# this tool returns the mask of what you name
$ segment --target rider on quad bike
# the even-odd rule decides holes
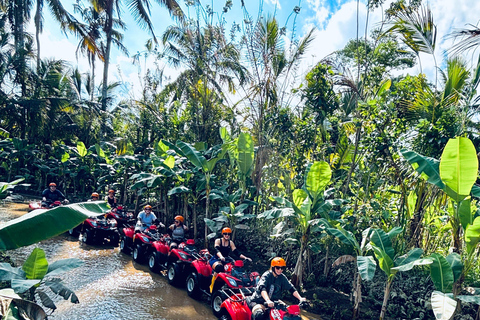
[[[280,257],[276,257],[271,262],[271,268],[262,275],[255,291],[251,297],[247,298],[248,305],[252,311],[252,320],[264,319],[266,308],[264,303],[270,308],[274,308],[274,302],[280,299],[283,291],[288,290],[301,302],[306,301],[306,298],[302,297],[283,273],[283,271],[286,267],[286,263],[284,259]]]
[[[214,247],[216,252],[209,261],[209,263],[213,270],[214,271],[210,288],[211,293],[212,292],[217,274],[224,271],[224,264],[233,258],[229,258],[230,252],[238,256],[242,259],[252,261],[251,259],[239,252],[234,243],[229,239],[233,231],[228,227],[222,228],[222,238],[215,239]]]
[[[42,202],[41,204],[42,208],[48,208],[54,203],[57,201],[63,200],[64,202],[68,202],[66,198],[63,193],[56,189],[57,185],[53,182],[49,184],[49,188],[45,189],[42,193]]]
[[[170,244],[170,250],[174,247],[176,247],[182,242],[185,240],[185,235],[189,228],[184,224],[184,220],[183,216],[179,215],[176,215],[174,219],[174,224],[170,225],[167,231],[171,234],[172,240]]]
[[[164,225],[160,222],[158,220],[155,214],[153,213],[151,205],[145,205],[143,211],[138,214],[136,227],[135,228],[135,232],[143,232],[153,224],[159,225],[160,227],[164,227]]]

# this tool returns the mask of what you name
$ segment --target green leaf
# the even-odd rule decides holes
[[[376,96],[380,96],[381,95],[386,91],[390,89],[391,85],[391,79],[387,79],[383,81],[380,87],[377,92]]]
[[[187,158],[195,167],[203,169],[204,172],[208,172],[207,161],[204,156],[191,145],[182,141],[178,140],[175,145],[180,149],[181,149],[183,153]]]
[[[403,232],[403,228],[401,227],[395,227],[393,228],[387,233],[391,240],[393,240],[397,235],[402,233]]]
[[[373,257],[371,256],[357,256],[357,265],[358,271],[363,281],[371,281],[373,278],[375,274],[376,268],[376,263]]]
[[[336,227],[338,228],[328,228],[326,229],[329,234],[336,237],[342,242],[345,244],[352,246],[355,250],[359,251],[360,250],[359,245],[352,233],[345,230],[339,226]]]
[[[476,180],[478,173],[478,160],[476,151],[474,146],[470,139],[462,137],[457,137],[457,138],[449,140],[442,153],[440,164],[440,175],[443,182],[455,193],[456,197],[454,200],[458,203],[470,194],[473,185]]]
[[[447,261],[451,267],[454,277],[454,282],[456,282],[459,277],[460,277],[463,270],[463,265],[461,257],[458,253],[450,253],[446,258]]]
[[[32,211],[18,218],[9,221],[0,227],[0,250],[10,250],[36,243],[43,240],[51,238],[67,231],[77,226],[90,216],[104,214],[109,210],[105,201],[98,201],[94,202],[88,202],[72,204],[58,207],[48,210],[44,210],[40,209]]]
[[[0,281],[9,281],[15,279],[25,279],[25,272],[20,268],[22,267],[12,267],[9,263],[3,262],[5,263],[0,263]]]
[[[468,225],[465,231],[465,240],[467,247],[467,251],[470,255],[475,249],[480,240],[480,217],[477,217],[471,225]]]
[[[480,295],[473,296],[467,295],[457,295],[459,296],[455,297],[463,302],[468,303],[474,303],[478,305],[480,305]]]
[[[371,229],[370,238],[371,241],[378,247],[389,255],[391,261],[395,258],[395,252],[392,246],[392,243],[390,237],[383,230],[379,229]]]
[[[243,133],[243,132],[239,134],[237,146],[238,152],[238,164],[239,170],[244,177],[248,176],[253,165],[254,157],[254,148],[253,141],[251,137],[248,133]]]
[[[68,288],[64,285],[63,284],[60,279],[53,279],[45,282],[45,285],[49,287],[54,293],[61,296],[66,300],[71,299],[69,300],[73,303],[79,303],[78,297],[76,295],[72,290]]]
[[[84,263],[83,261],[77,258],[70,258],[66,259],[58,260],[48,266],[48,271],[46,275],[47,276],[52,276],[60,274],[82,266]]]
[[[68,152],[66,152],[62,155],[61,160],[62,164],[63,163],[69,160],[70,158],[70,156]]]
[[[467,226],[473,223],[473,217],[471,205],[471,201],[469,197],[468,197],[459,203],[459,215],[460,221],[464,230],[468,227]]]
[[[297,208],[300,208],[303,204],[305,200],[308,196],[306,192],[302,189],[295,189],[293,192],[292,197],[293,195],[293,202]]]
[[[169,190],[167,194],[169,196],[176,194],[185,193],[190,193],[191,191],[192,190],[184,186],[180,186]]]
[[[437,253],[434,253],[429,256],[434,260],[430,267],[430,272],[431,278],[434,284],[436,289],[444,293],[448,293],[452,291],[454,280],[454,275],[451,267],[446,258],[441,255]]]
[[[22,269],[25,273],[27,279],[43,279],[48,270],[48,263],[45,254],[44,250],[39,248],[35,248],[24,263]]]
[[[102,149],[98,143],[96,145],[95,143],[95,148],[98,156],[100,156],[102,158],[106,158],[106,154],[105,153]]]
[[[331,179],[332,172],[330,167],[328,163],[324,161],[320,161],[318,162],[314,162],[309,168],[306,174],[306,189],[311,193],[315,200],[322,190],[327,186]]]
[[[395,259],[395,263],[398,267],[399,266],[410,263],[411,262],[420,258],[423,253],[423,249],[419,248],[414,248],[406,254]]]
[[[42,281],[39,279],[31,279],[27,280],[17,279],[13,279],[12,281],[11,279],[11,284],[12,290],[13,288],[16,293],[23,293],[30,289],[32,287],[40,283]]]
[[[390,257],[382,248],[377,246],[374,244],[370,245],[374,251],[374,253],[379,263],[379,267],[384,271],[387,276],[388,277],[392,275],[393,274],[391,270],[394,266],[393,260]]]
[[[395,270],[403,272],[405,271],[409,271],[415,266],[428,265],[433,263],[433,260],[430,258],[426,258],[422,259],[418,259],[396,267],[392,268],[392,270]]]
[[[165,159],[164,163],[168,168],[173,169],[175,164],[175,159],[174,157],[170,155],[171,156],[169,156]]]
[[[456,309],[457,304],[456,300],[455,300],[443,293],[438,291],[432,291],[431,301],[432,309],[437,320],[450,320],[454,314]]]
[[[86,156],[88,152],[83,142],[79,141],[77,143],[77,149],[79,154],[82,158]]]
[[[418,154],[413,151],[405,150],[400,151],[405,158],[425,180],[443,190],[444,190],[445,186],[440,176],[439,169],[439,160],[432,158],[423,156]]]

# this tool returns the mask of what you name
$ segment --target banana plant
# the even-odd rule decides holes
[[[205,156],[193,146],[191,144],[178,140],[175,145],[172,144],[167,141],[163,141],[164,144],[168,146],[179,155],[185,157],[197,168],[199,173],[202,173],[205,180],[205,196],[206,202],[205,215],[205,219],[210,219],[209,207],[210,203],[211,181],[216,164],[222,159],[224,158],[226,151],[219,146],[213,147],[206,151],[206,153],[211,155],[210,159],[207,160]],[[205,223],[205,234],[204,236],[205,246],[208,246],[208,227]]]
[[[74,258],[59,260],[49,264],[45,256],[45,252],[39,248],[35,248],[21,267],[13,267],[8,263],[0,263],[0,281],[9,281],[11,287],[15,293],[20,294],[26,293],[30,301],[36,302],[36,296],[38,296],[45,307],[55,310],[56,306],[52,299],[47,293],[46,288],[55,294],[62,296],[65,300],[69,300],[73,303],[79,303],[78,298],[74,292],[65,286],[59,278],[53,277],[83,265],[83,263],[80,259]],[[41,283],[45,288],[40,288]]]
[[[415,266],[432,264],[433,260],[429,258],[421,258],[424,249],[418,248],[414,248],[406,254],[401,256],[396,256],[395,250],[392,245],[392,239],[402,231],[401,228],[394,228],[388,233],[387,233],[380,229],[371,229],[370,236],[370,242],[367,246],[367,249],[372,249],[377,260],[380,268],[387,276],[387,281],[385,287],[383,303],[379,319],[381,320],[385,319],[387,306],[391,291],[391,286],[398,271],[409,271]]]
[[[353,290],[354,302],[353,316],[352,319],[356,319],[358,317],[360,309],[360,304],[362,300],[361,283],[362,280],[367,281],[371,281],[375,275],[376,263],[373,257],[365,254],[367,253],[366,246],[371,232],[371,228],[365,229],[362,233],[362,240],[359,244],[353,233],[344,229],[339,225],[332,227],[328,221],[324,221],[324,225],[327,226],[326,230],[329,234],[338,238],[343,243],[350,246],[355,250],[356,256],[346,255],[340,256],[332,265],[339,265],[346,262],[352,261],[356,262],[357,268],[354,280]]]
[[[320,248],[318,242],[319,238],[314,236],[318,233],[321,233],[324,229],[322,218],[328,220],[332,218],[328,215],[334,205],[343,203],[339,200],[325,200],[325,193],[329,192],[324,189],[330,182],[332,172],[328,163],[321,161],[308,165],[305,177],[303,189],[295,189],[292,194],[293,201],[280,197],[272,197],[271,200],[276,201],[280,206],[273,208],[262,213],[257,216],[258,218],[273,219],[277,219],[282,220],[274,227],[272,237],[287,237],[284,242],[300,245],[300,250],[297,259],[293,274],[294,284],[301,286],[305,266],[303,261],[308,261],[308,256],[311,252],[319,252]]]
[[[446,280],[437,281],[438,286],[431,299],[436,319],[449,319],[455,313],[456,299],[468,301],[476,298],[466,298],[459,296],[465,276],[471,269],[475,261],[477,261],[480,253],[479,245],[480,233],[480,218],[478,217],[474,220],[475,212],[472,208],[471,203],[472,197],[480,199],[480,188],[474,184],[478,173],[478,159],[474,145],[468,138],[459,137],[449,140],[443,151],[440,161],[408,152],[402,152],[407,159],[426,180],[442,189],[452,199],[450,204],[452,208],[449,220],[452,228],[453,248],[456,253],[462,253],[459,259],[453,259],[451,254],[442,260],[437,256],[432,256],[439,261],[437,269],[431,269],[432,278],[437,277],[438,272],[435,270],[440,270],[441,275],[454,273],[452,289],[448,286],[443,285]],[[461,261],[450,271],[444,260],[451,259]]]
[[[14,188],[15,186],[15,185],[24,180],[24,178],[21,178],[11,182],[0,182],[0,199],[5,199],[8,195],[8,191]]]

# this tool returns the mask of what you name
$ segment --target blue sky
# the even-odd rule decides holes
[[[275,15],[280,25],[285,25],[289,16],[287,30],[291,32],[295,20],[296,35],[301,37],[312,28],[316,28],[315,39],[305,57],[301,72],[305,72],[322,58],[336,50],[343,48],[349,39],[355,38],[357,27],[357,0],[245,0],[245,5],[249,13],[256,19],[259,7],[263,6],[263,15]],[[465,28],[469,24],[477,25],[480,11],[480,1],[472,0],[437,0],[427,2],[431,8],[438,30],[436,56],[439,66],[444,59],[445,50],[451,46],[452,41],[444,38],[453,28]],[[78,66],[81,71],[86,72],[88,68],[87,60],[81,56],[76,60],[75,51],[78,40],[70,34],[67,39],[60,31],[57,24],[47,12],[45,16],[45,30],[41,37],[42,45],[42,58],[53,57],[70,61],[73,66]],[[114,50],[112,56],[109,79],[112,81],[119,80],[126,83],[124,94],[128,94],[136,99],[141,86],[141,76],[146,66],[152,65],[153,61],[145,61],[140,67],[132,65],[132,59]],[[137,27],[127,9],[123,12],[122,19],[127,23],[128,29],[125,33],[124,45],[128,48],[130,55],[143,51],[145,43],[149,37],[147,32]],[[165,27],[174,23],[164,8],[152,1],[152,18],[157,36],[161,35]],[[225,15],[227,23],[243,21],[243,14],[241,6],[241,0],[233,0],[233,9]],[[361,0],[358,11],[359,36],[363,36],[367,14],[365,1]],[[421,55],[423,71],[432,79],[434,72],[434,62],[431,56]],[[382,8],[370,12],[367,29],[377,26],[382,19]],[[220,12],[226,0],[208,0],[201,3],[205,6],[210,5],[216,11]],[[177,70],[167,68],[165,74],[173,78],[177,74]],[[100,83],[100,78],[102,65],[98,63],[96,84]],[[64,4],[67,10],[72,10],[72,0],[67,0]],[[299,6],[301,11],[294,20],[295,16],[292,12],[295,6]],[[419,70],[418,66],[405,72],[416,74]],[[391,0],[387,0],[383,7],[383,11],[388,7]],[[468,60],[476,57],[468,56]]]

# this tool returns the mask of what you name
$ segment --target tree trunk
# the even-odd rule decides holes
[[[381,311],[380,318],[378,319],[383,320],[385,317],[386,312],[387,308],[387,305],[389,298],[391,290],[391,285],[393,280],[393,276],[392,278],[388,280],[386,286],[384,294],[384,298]]]
[[[108,74],[110,57],[111,45],[112,41],[113,21],[114,17],[113,16],[113,7],[114,3],[113,0],[107,0],[106,15],[106,22],[104,30],[106,34],[106,46],[104,58],[103,80],[102,95],[102,111],[106,112],[107,108],[107,100],[108,78]]]
[[[357,270],[356,275],[355,284],[353,290],[354,288],[354,294],[353,292],[354,298],[354,307],[353,311],[352,320],[356,320],[359,315],[360,307],[359,307],[362,300],[361,281],[361,277],[358,271]]]
[[[210,218],[209,213],[209,195],[210,191],[208,185],[207,185],[206,196],[206,212],[205,216],[208,220]],[[205,224],[205,239],[204,237],[205,244],[205,248],[208,248],[208,227],[206,223]],[[208,184],[209,183],[209,179],[207,179],[207,184]]]
[[[193,219],[194,235],[194,239],[197,239],[198,234],[197,223],[197,215],[196,208],[196,204],[194,201],[193,206]]]

